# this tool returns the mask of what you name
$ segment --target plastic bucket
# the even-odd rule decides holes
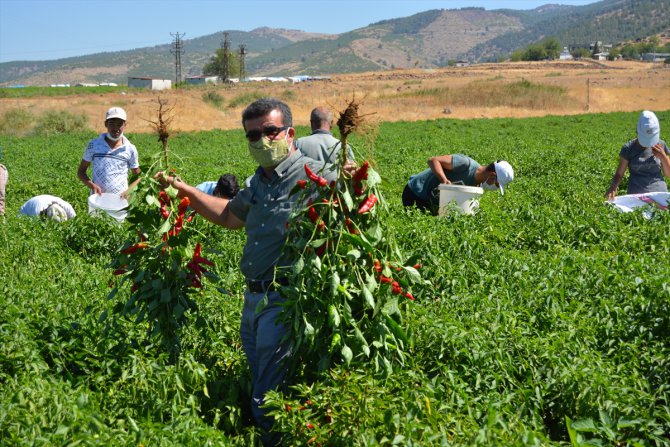
[[[101,194],[93,194],[88,197],[89,214],[97,214],[103,212],[120,222],[124,220],[127,214],[127,210],[128,204],[127,200],[121,198],[118,194],[103,193]]]
[[[482,195],[484,191],[481,187],[476,187],[460,185],[446,184],[439,184],[439,208],[438,215],[443,215],[452,207],[464,214],[474,214],[479,206],[479,199]]]

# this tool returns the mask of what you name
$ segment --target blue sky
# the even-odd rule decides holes
[[[24,60],[49,60],[108,51],[118,51],[170,43],[172,39],[171,33],[183,33],[186,40],[226,30],[248,31],[263,26],[336,34],[363,27],[381,20],[403,17],[431,9],[450,9],[472,6],[483,7],[488,10],[505,8],[514,9],[531,9],[549,3],[580,5],[594,3],[596,0],[287,0],[281,1],[249,0],[0,0],[0,62]]]

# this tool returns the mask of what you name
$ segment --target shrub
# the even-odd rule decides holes
[[[38,120],[37,124],[33,130],[33,133],[40,136],[47,136],[64,133],[79,132],[90,130],[88,124],[86,114],[75,114],[68,112],[51,110],[44,113]]]
[[[265,96],[262,92],[254,91],[242,94],[230,101],[229,106],[231,108],[237,107],[241,105],[246,105],[252,102]]]
[[[22,135],[26,134],[33,124],[35,120],[34,115],[29,111],[21,109],[13,109],[6,112],[0,119],[0,134],[13,135]]]
[[[210,91],[203,93],[202,97],[203,101],[212,105],[217,108],[223,108],[224,104],[223,103],[224,99],[221,95],[214,91]]]

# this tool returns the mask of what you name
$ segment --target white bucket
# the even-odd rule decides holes
[[[446,184],[439,184],[439,208],[438,215],[444,215],[450,207],[450,203],[455,202],[457,210],[464,214],[474,214],[479,206],[479,197],[481,197],[484,191],[481,187],[476,187],[460,185]]]
[[[89,214],[95,214],[103,211],[113,218],[120,222],[124,220],[127,214],[128,203],[126,199],[122,199],[118,194],[103,193],[101,194],[93,194],[88,197]]]

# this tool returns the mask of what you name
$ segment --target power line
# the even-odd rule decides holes
[[[175,55],[175,83],[177,84],[181,83],[181,54],[184,50],[183,49],[183,43],[181,37],[185,35],[185,33],[180,34],[178,32],[175,34],[170,33],[174,38],[172,45],[171,53]]]

